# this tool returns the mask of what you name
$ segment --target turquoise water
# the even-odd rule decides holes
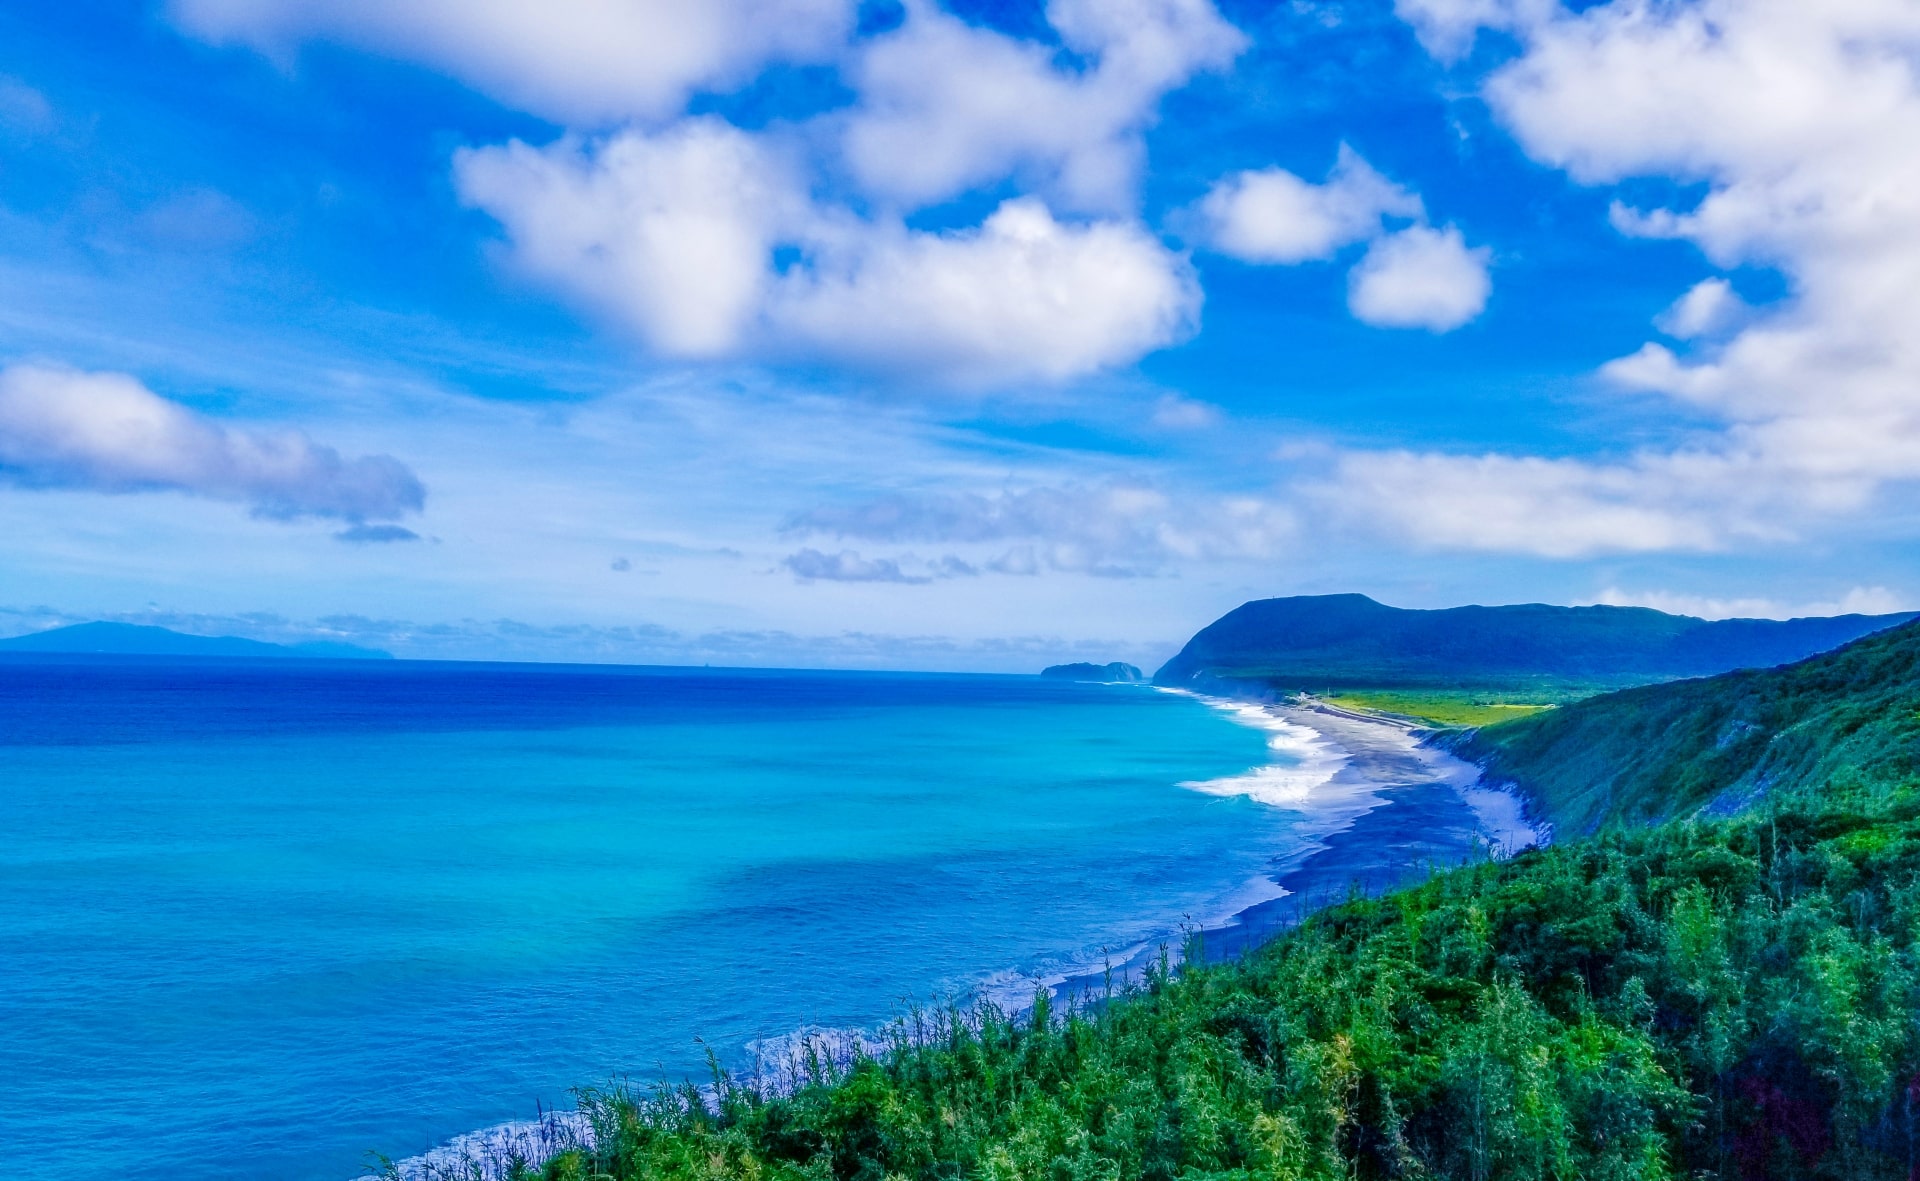
[[[1272,858],[1297,846],[1298,812],[1181,788],[1276,759],[1263,735],[1194,700],[1137,687],[1054,684],[1031,678],[284,662],[240,666],[16,659],[0,663],[0,1043],[9,1100],[0,1114],[0,1150],[34,1176],[350,1178],[373,1149],[405,1157],[459,1133],[562,1103],[574,1084],[704,1074],[704,1043],[739,1064],[751,1042],[808,1027],[873,1027],[902,1004],[1024,974],[1041,977],[1231,909]]]

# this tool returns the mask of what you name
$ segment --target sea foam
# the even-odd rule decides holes
[[[1276,715],[1267,706],[1194,695],[1240,724],[1269,732],[1268,746],[1277,760],[1236,775],[1207,780],[1181,782],[1180,787],[1217,796],[1244,796],[1273,807],[1296,807],[1307,802],[1315,791],[1333,779],[1351,760],[1349,752],[1311,728]]]

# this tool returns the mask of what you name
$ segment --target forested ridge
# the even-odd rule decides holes
[[[1838,781],[1900,782],[1920,774],[1920,622],[1902,625],[1791,665],[1623,690],[1461,735],[1446,744],[1499,779],[1515,783],[1565,838],[1585,834],[1605,825],[1634,825],[1665,820],[1701,809],[1733,813],[1764,795],[1819,787]]]

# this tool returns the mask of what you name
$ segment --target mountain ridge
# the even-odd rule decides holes
[[[394,659],[389,652],[340,642],[317,641],[288,645],[228,636],[204,636],[174,631],[163,627],[101,621],[64,626],[0,640],[0,654],[46,654],[156,656],[292,659]]]
[[[1154,675],[1156,685],[1184,685],[1200,678],[1258,680],[1280,688],[1305,688],[1323,684],[1437,686],[1489,681],[1560,682],[1620,686],[1789,663],[1916,618],[1917,613],[1812,617],[1783,621],[1752,619],[1706,620],[1639,607],[1524,604],[1424,609],[1393,608],[1359,593],[1256,600],[1243,604],[1202,629]]]

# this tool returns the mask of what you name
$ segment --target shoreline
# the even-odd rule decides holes
[[[1304,797],[1321,793],[1322,825],[1303,825],[1301,847],[1275,858],[1261,878],[1272,885],[1274,895],[1195,926],[1203,961],[1213,964],[1247,954],[1291,929],[1310,914],[1354,895],[1377,896],[1478,858],[1510,856],[1531,845],[1548,843],[1550,833],[1526,819],[1525,802],[1507,789],[1483,784],[1480,768],[1422,741],[1428,730],[1410,722],[1344,710],[1305,696],[1296,700],[1255,702],[1195,693],[1194,697],[1222,708],[1259,709],[1282,724],[1312,731],[1318,740],[1341,750],[1342,765]],[[1105,989],[1108,969],[1074,973],[1044,982],[1057,1001],[1087,996]],[[1111,969],[1114,981],[1136,978],[1158,957],[1167,940],[1152,940],[1116,958]]]
[[[1201,919],[1194,928],[1204,963],[1217,963],[1243,955],[1289,931],[1312,912],[1345,900],[1355,892],[1372,897],[1476,858],[1510,854],[1547,836],[1524,819],[1524,802],[1503,788],[1482,786],[1479,768],[1421,740],[1425,730],[1405,721],[1359,714],[1307,698],[1287,701],[1254,701],[1177,690],[1249,725],[1276,734],[1273,750],[1297,753],[1298,762],[1268,763],[1219,780],[1181,783],[1178,788],[1216,795],[1245,795],[1263,805],[1301,814],[1298,846],[1274,857],[1260,875],[1232,889],[1232,910]],[[486,1176],[505,1175],[504,1163],[516,1156],[549,1156],[589,1131],[572,1111],[556,1110],[467,1132],[416,1156],[393,1162],[402,1179],[436,1181],[478,1163]],[[1178,963],[1181,949],[1159,936],[1125,949],[1098,967],[1083,962],[1043,977],[1005,972],[987,974],[970,995],[1018,1014],[1041,988],[1057,1003],[1096,998],[1109,985],[1137,982],[1165,947]],[[818,1045],[831,1055],[884,1042],[876,1035],[877,1029],[802,1029],[772,1041]]]

